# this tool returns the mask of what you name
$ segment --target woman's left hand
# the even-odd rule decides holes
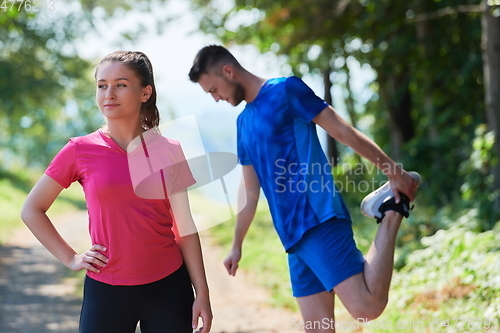
[[[212,316],[212,312],[210,302],[208,297],[196,297],[196,298],[193,304],[193,320],[192,318],[193,329],[198,329],[198,320],[201,316],[202,320],[202,326],[195,333],[209,333],[211,328],[213,315]]]

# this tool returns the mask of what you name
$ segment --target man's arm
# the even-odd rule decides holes
[[[242,244],[252,221],[255,215],[260,193],[260,184],[258,178],[252,165],[242,165],[243,174],[243,178],[240,186],[239,193],[238,205],[244,205],[244,208],[236,215],[236,225],[232,248],[228,257],[224,260],[224,264],[229,274],[234,276],[238,267],[238,263],[241,258],[242,248]]]
[[[331,136],[343,144],[352,148],[356,153],[372,162],[385,174],[389,177],[392,190],[395,196],[396,202],[399,202],[399,192],[403,193],[409,197],[411,202],[414,198],[414,194],[417,188],[417,184],[409,174],[405,171],[395,162],[383,152],[381,148],[364,134],[350,125],[337,114],[331,106],[328,106],[315,117],[312,121],[322,127]]]

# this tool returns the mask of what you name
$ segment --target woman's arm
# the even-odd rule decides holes
[[[23,206],[21,213],[21,217],[24,222],[40,242],[45,247],[59,260],[67,267],[75,271],[86,269],[96,273],[101,272],[96,266],[105,267],[108,258],[96,251],[107,251],[102,245],[95,245],[87,252],[79,254],[66,242],[58,232],[46,214],[47,211],[64,188],[45,173],[35,185],[29,194]]]
[[[188,196],[186,190],[171,196],[169,198],[175,223],[173,229],[192,283],[196,293],[196,298],[193,307],[193,329],[197,328],[198,324],[198,318],[202,317],[203,325],[199,332],[206,333],[210,331],[212,319],[212,312],[209,297],[209,293],[203,261],[202,252],[200,241],[190,210]]]

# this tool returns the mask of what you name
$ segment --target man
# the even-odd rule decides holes
[[[288,255],[293,294],[297,299],[305,323],[320,322],[333,318],[335,293],[353,317],[371,321],[381,314],[387,303],[393,267],[395,240],[403,215],[408,216],[409,202],[413,200],[418,182],[392,160],[371,140],[340,118],[331,106],[318,97],[298,78],[294,77],[265,80],[245,70],[228,50],[221,46],[212,45],[203,48],[198,53],[189,74],[191,81],[199,83],[205,92],[210,93],[216,101],[223,100],[235,106],[244,100],[247,104],[237,121],[238,156],[242,165],[247,204],[237,217],[235,234],[232,249],[224,263],[229,273],[234,276],[241,258],[242,242],[254,216],[261,186],[267,198],[275,227]],[[355,245],[349,213],[333,183],[327,159],[321,149],[316,131],[316,124],[322,127],[333,137],[373,163],[387,175],[390,182],[367,197],[362,204],[362,214],[377,218],[381,223],[374,241],[365,260]],[[305,332],[334,332],[334,326],[311,329]]]

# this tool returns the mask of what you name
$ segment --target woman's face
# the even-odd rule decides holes
[[[117,62],[106,62],[98,66],[96,77],[97,90],[96,91],[96,98],[99,109],[108,120],[129,118],[138,120],[142,103],[149,99],[152,90],[151,86],[142,87],[140,80],[135,73],[124,64]]]

